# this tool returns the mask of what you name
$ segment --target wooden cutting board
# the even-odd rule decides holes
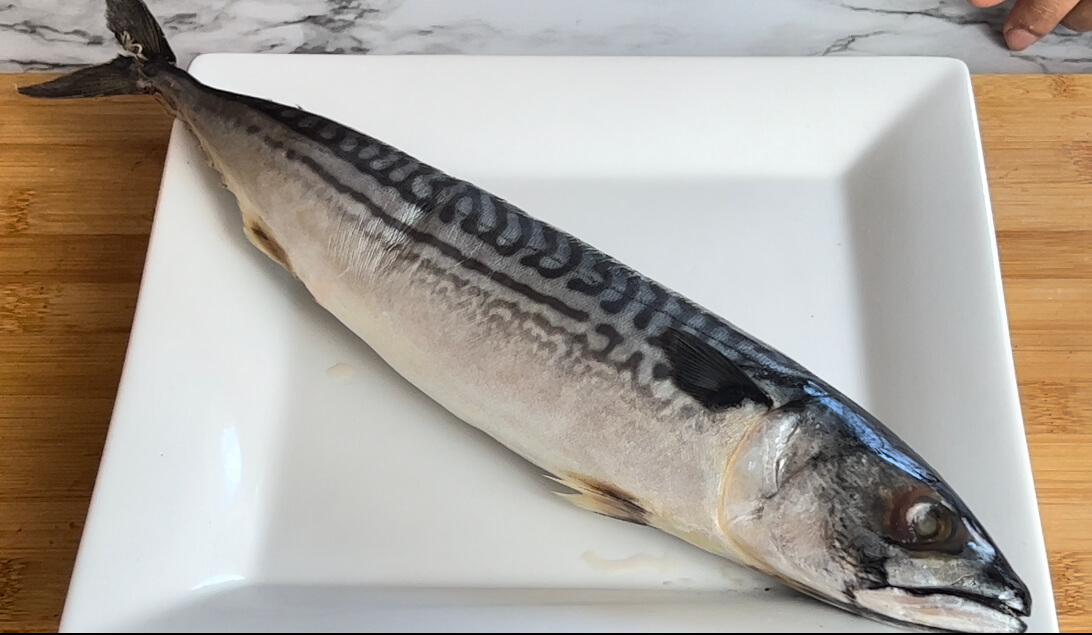
[[[47,107],[16,95],[14,86],[31,81],[24,75],[0,75],[0,631],[56,631],[99,460],[125,353],[171,122],[158,104],[147,98],[54,102]],[[1092,138],[1092,76],[978,76],[975,80],[1022,401],[1062,630],[1092,630]]]

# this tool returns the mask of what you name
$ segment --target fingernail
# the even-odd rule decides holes
[[[1017,51],[1021,51],[1031,46],[1041,38],[1028,30],[1021,28],[1013,28],[1004,33],[1005,40],[1011,49]]]

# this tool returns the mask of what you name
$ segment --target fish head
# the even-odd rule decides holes
[[[807,594],[853,612],[903,626],[970,632],[1023,632],[1031,601],[1029,591],[966,505],[932,469],[890,431],[844,396],[816,389],[807,398],[773,410],[750,429],[732,457],[723,486],[719,522],[727,540],[744,561]]]

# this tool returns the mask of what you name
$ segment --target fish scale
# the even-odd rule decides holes
[[[357,131],[300,109],[205,86],[180,69],[156,22],[141,0],[107,0],[107,22],[128,55],[19,91],[35,97],[52,98],[151,93],[160,96],[193,133],[239,204],[245,234],[256,247],[292,272],[319,303],[371,346],[395,370],[450,411],[538,466],[569,490],[564,498],[595,513],[652,526],[774,577],[808,595],[858,614],[906,626],[979,632],[1022,632],[1032,604],[1027,589],[964,502],[930,466],[870,413],[795,362],[712,313],[563,231],[530,216],[508,202]]]
[[[670,291],[574,237],[531,216],[499,197],[421,162],[380,141],[332,121],[277,104],[226,93],[225,97],[244,103],[313,142],[325,152],[329,151],[364,178],[390,188],[403,204],[425,212],[414,224],[394,222],[405,226],[412,241],[426,235],[435,241],[441,240],[438,233],[451,226],[461,231],[446,231],[451,249],[442,252],[457,261],[486,248],[505,258],[493,265],[476,268],[484,276],[503,274],[510,279],[541,278],[527,298],[550,306],[572,319],[583,321],[608,320],[616,327],[614,316],[628,317],[631,328],[624,329],[623,339],[640,338],[639,346],[655,349],[655,334],[672,325],[681,325],[703,336],[740,365],[753,369],[755,377],[777,383],[766,388],[779,392],[798,383],[789,378],[810,374],[796,363],[703,308]],[[666,367],[658,356],[642,352],[641,374],[655,380],[667,378]],[[351,185],[331,177],[331,185],[353,192]],[[797,392],[780,395],[784,402],[790,401]],[[446,227],[432,228],[434,216]],[[590,296],[591,304],[579,296]]]

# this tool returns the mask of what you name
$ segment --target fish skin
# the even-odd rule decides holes
[[[316,300],[375,348],[387,362],[442,405],[534,463],[577,487],[583,482],[609,483],[644,511],[642,523],[708,537],[705,546],[735,557],[735,549],[721,540],[714,509],[734,438],[745,431],[745,422],[767,409],[748,404],[722,414],[705,410],[668,378],[663,350],[652,343],[660,325],[691,315],[690,323],[791,364],[787,359],[741,336],[708,313],[581,242],[468,183],[453,178],[371,138],[317,116],[247,98],[205,93],[187,78],[173,75],[156,89],[164,92],[223,172],[227,187],[237,195],[247,227],[260,225]],[[292,175],[278,186],[269,180],[272,174]],[[680,490],[699,493],[705,504],[694,505],[695,494],[680,497]],[[414,196],[414,183],[420,193],[427,184],[433,196]],[[631,449],[619,455],[616,443]]]
[[[866,411],[791,359],[724,320],[559,229],[530,216],[508,202],[364,134],[300,109],[205,86],[172,64],[173,54],[140,0],[108,0],[108,19],[132,56],[23,91],[45,97],[154,93],[192,132],[238,201],[247,239],[297,277],[317,301],[376,350],[387,363],[445,408],[551,474],[577,493],[568,495],[578,505],[613,517],[654,526],[712,552],[759,569],[819,599],[871,617],[919,626],[915,602],[942,587],[888,585],[909,570],[865,559],[851,549],[876,537],[890,541],[867,510],[903,499],[909,485],[924,483],[971,537],[983,561],[961,573],[937,569],[950,582],[949,605],[975,595],[975,611],[991,614],[990,629],[1021,630],[1031,602],[1026,590],[965,506],[928,464]],[[794,502],[781,494],[793,490],[803,502],[837,498],[846,508],[841,537],[853,545],[824,545],[822,530],[793,527],[783,533],[811,550],[796,557],[771,547],[761,536],[792,515]],[[842,577],[811,579],[815,569],[856,557]],[[838,471],[858,463],[885,490],[882,496],[868,492],[868,478]],[[884,561],[918,557],[912,544]],[[957,585],[979,573],[987,580],[968,590]],[[876,498],[863,512],[850,500],[864,496]],[[976,627],[958,616],[936,624]],[[899,612],[886,613],[893,602],[888,586],[898,592]],[[869,591],[867,608],[854,600],[857,592]]]

